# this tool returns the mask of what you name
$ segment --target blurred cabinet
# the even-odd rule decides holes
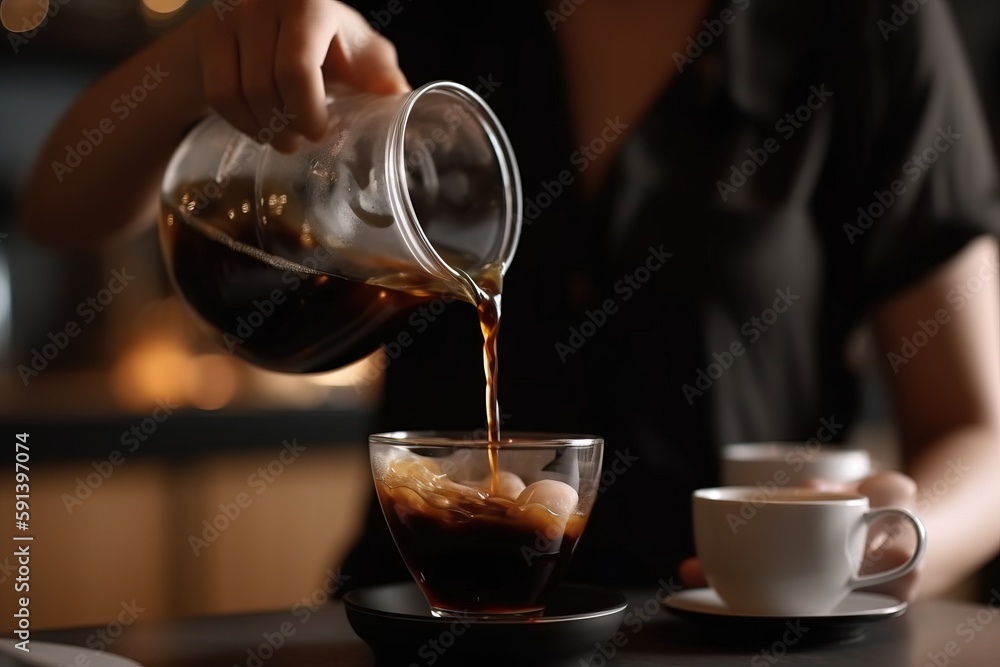
[[[289,607],[315,594],[346,554],[359,529],[372,484],[366,449],[359,446],[306,446],[293,457],[281,444],[247,453],[234,452],[172,460],[151,458],[125,461],[95,488],[86,486],[100,477],[92,462],[40,461],[32,465],[30,609],[33,629],[78,625],[106,625],[133,608],[139,620]],[[5,601],[13,591],[17,565],[9,549],[0,559],[0,584]],[[0,507],[13,507],[13,484],[4,484],[0,491]],[[12,522],[5,521],[0,539],[11,545]],[[4,614],[0,632],[13,630],[10,614]]]

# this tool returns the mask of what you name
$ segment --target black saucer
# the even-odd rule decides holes
[[[627,604],[626,597],[614,591],[584,586],[564,585],[556,590],[544,614],[537,618],[470,620],[434,617],[418,587],[412,583],[355,590],[343,596],[347,617],[353,629],[374,651],[379,665],[463,665],[546,666],[578,665],[592,654],[595,648],[614,634],[622,622]]]

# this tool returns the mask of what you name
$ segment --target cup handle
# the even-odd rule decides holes
[[[923,557],[926,549],[926,530],[920,519],[908,510],[896,508],[881,508],[866,512],[862,520],[866,525],[870,525],[874,520],[889,515],[895,515],[909,521],[917,532],[917,544],[914,553],[906,563],[886,571],[868,575],[855,574],[851,579],[848,585],[851,589],[882,584],[903,576],[913,570]]]

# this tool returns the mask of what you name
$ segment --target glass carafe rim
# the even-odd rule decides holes
[[[500,171],[505,201],[504,227],[500,250],[496,261],[503,276],[512,261],[519,239],[521,229],[521,187],[519,171],[512,147],[502,125],[492,110],[480,96],[468,87],[451,81],[433,81],[417,88],[410,93],[392,120],[386,145],[385,174],[389,203],[406,244],[425,271],[464,284],[466,279],[444,260],[427,236],[415,212],[408,190],[405,165],[405,130],[413,109],[430,92],[447,92],[470,104],[493,149]]]

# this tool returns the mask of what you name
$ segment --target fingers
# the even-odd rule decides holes
[[[885,517],[874,522],[870,527],[866,543],[866,553],[863,571],[882,571],[906,562],[916,548],[916,535],[905,520],[895,517]],[[858,492],[868,497],[871,508],[894,507],[908,508],[913,506],[917,490],[916,483],[909,477],[896,471],[882,471],[862,480],[858,485]],[[918,577],[917,569],[907,575],[886,585],[883,590],[906,600],[915,588]]]
[[[867,553],[861,568],[861,574],[871,574],[885,571],[904,564],[909,560],[913,552],[911,548],[899,545],[888,544],[880,548]],[[885,594],[907,601],[911,601],[917,596],[920,577],[921,564],[918,564],[913,570],[899,578],[878,586],[863,589],[863,590]]]
[[[708,583],[703,570],[697,558],[689,558],[682,562],[678,569],[678,576],[684,586],[690,588],[695,588],[706,587]]]
[[[360,14],[345,6],[338,5],[339,29],[327,57],[325,70],[333,78],[341,80],[358,89],[380,94],[404,93],[410,90],[410,86],[398,65],[396,50],[393,44],[370,27]]]
[[[269,2],[261,0],[237,4],[222,16],[209,6],[197,17],[197,48],[201,59],[204,91],[209,105],[240,131],[258,140],[270,138],[275,148],[285,151],[293,150],[301,136],[313,141],[320,141],[326,132],[328,118],[325,83],[327,77],[338,80],[364,91],[386,94],[407,92],[410,88],[398,66],[395,49],[391,43],[372,29],[360,14],[341,3],[328,0],[285,0]],[[278,112],[287,120],[287,128],[273,127]]]
[[[396,50],[392,43],[377,33],[373,33],[361,49],[350,53],[350,59],[345,78],[352,86],[378,94],[391,94],[404,93],[410,90],[410,86],[398,66]],[[338,45],[343,36],[338,35]]]
[[[244,13],[234,18],[238,37],[240,66],[240,79],[244,100],[256,121],[256,125],[259,130],[255,138],[267,137],[269,134],[260,135],[260,131],[267,126],[276,136],[275,144],[278,137],[284,138],[279,128],[273,122],[284,106],[275,81],[274,72],[275,53],[277,46],[279,26],[278,22],[273,20],[258,20]]]
[[[916,483],[910,477],[895,471],[882,471],[867,478],[858,485],[858,492],[869,497],[870,507],[908,507],[912,505],[917,493]]]
[[[322,69],[335,29],[332,25],[310,23],[308,16],[296,15],[283,18],[279,34],[274,65],[274,76],[280,93],[292,118],[291,129],[314,141],[319,141],[325,133],[328,115],[325,99],[325,87]]]
[[[913,503],[917,490],[915,482],[909,477],[902,473],[894,471],[881,471],[855,483],[833,482],[818,478],[812,478],[804,482],[803,486],[820,492],[857,493],[868,496],[871,508],[884,507],[909,507]]]

